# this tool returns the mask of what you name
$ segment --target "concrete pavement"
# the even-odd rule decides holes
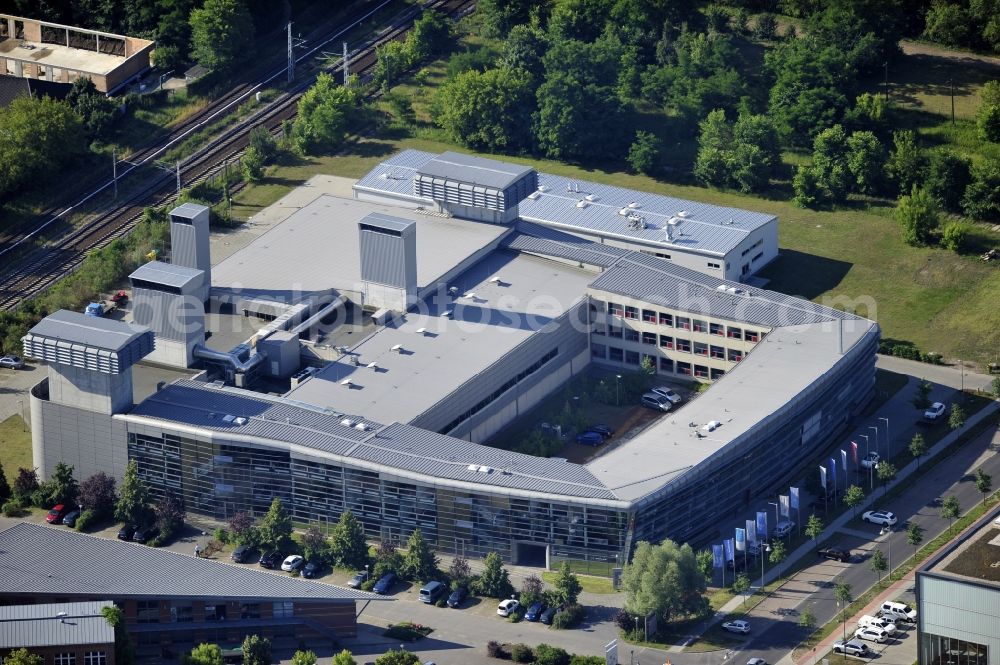
[[[876,360],[876,367],[894,372],[922,378],[935,383],[958,389],[977,389],[989,392],[991,382],[996,375],[992,376],[976,371],[971,371],[966,367],[959,367],[947,365],[935,365],[927,363],[879,354]]]

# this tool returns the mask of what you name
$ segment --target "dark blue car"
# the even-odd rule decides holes
[[[525,620],[533,622],[538,621],[545,609],[545,607],[541,602],[537,602],[530,605],[525,615]]]
[[[604,436],[597,432],[591,431],[586,431],[577,435],[576,442],[584,445],[597,446],[604,442]]]
[[[377,581],[372,590],[378,594],[384,595],[388,593],[396,581],[396,575],[392,573],[388,573]]]

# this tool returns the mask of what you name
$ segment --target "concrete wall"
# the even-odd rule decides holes
[[[51,402],[104,414],[118,413],[131,409],[133,402],[133,391],[131,367],[121,374],[108,374],[67,365],[52,363],[49,367],[48,393]]]
[[[101,470],[121,480],[127,463],[127,448],[124,421],[114,419],[111,415],[54,403],[48,399],[49,380],[45,379],[32,389],[30,398],[33,462],[40,478],[48,478],[57,463],[62,462],[74,466],[74,476],[79,479],[84,479]]]

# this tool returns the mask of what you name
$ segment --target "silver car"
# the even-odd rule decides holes
[[[652,392],[642,394],[641,401],[642,405],[649,408],[666,412],[670,410],[671,406],[669,399],[662,395]]]
[[[682,397],[674,390],[668,387],[662,386],[658,387],[650,388],[650,393],[658,394],[668,399],[673,404],[677,404],[682,401]]]
[[[14,355],[7,355],[0,357],[0,367],[12,369],[19,369],[23,368],[24,364],[23,360],[19,357]]]

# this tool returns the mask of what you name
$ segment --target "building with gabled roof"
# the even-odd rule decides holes
[[[0,605],[0,661],[11,652],[23,648],[43,658],[44,665],[60,665],[69,662],[85,665],[115,665],[115,639],[114,630],[102,613],[103,609],[114,606],[110,601],[84,601],[15,605]]]

